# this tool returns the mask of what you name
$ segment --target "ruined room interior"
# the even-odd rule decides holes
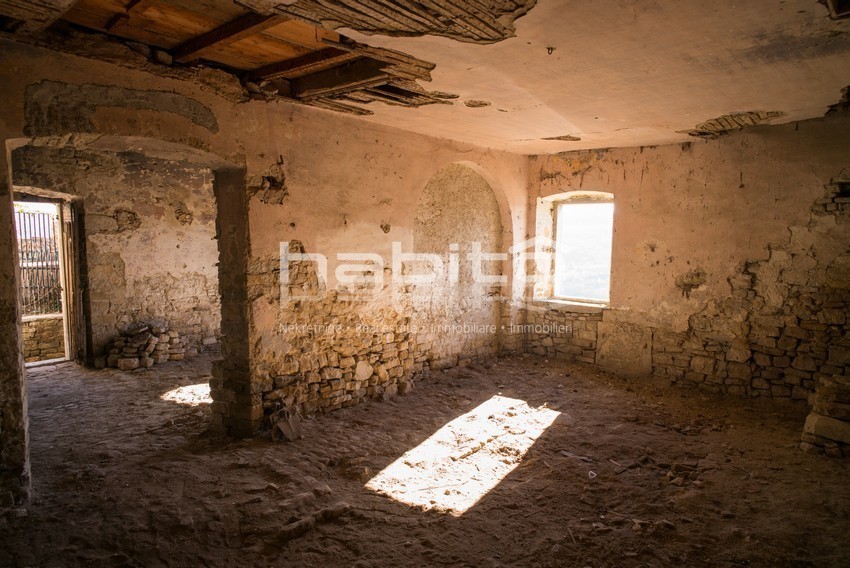
[[[850,553],[850,4],[842,0],[676,2],[516,0],[0,0],[0,369],[0,566],[772,566],[846,566]]]

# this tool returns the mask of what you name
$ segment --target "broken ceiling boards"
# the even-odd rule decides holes
[[[341,112],[361,115],[373,113],[348,103],[381,102],[396,106],[416,107],[431,104],[447,104],[446,99],[456,97],[446,94],[431,94],[417,84],[416,80],[429,81],[435,65],[400,52],[356,42],[327,29],[319,29],[314,25],[321,19],[317,15],[289,14],[280,5],[274,4],[279,9],[254,12],[226,2],[192,2],[185,0],[126,0],[105,2],[101,0],[80,0],[64,17],[70,23],[157,48],[153,52],[161,63],[193,63],[200,60],[221,66],[240,76],[251,96],[265,99],[279,97]]]
[[[543,140],[558,141],[580,141],[582,138],[572,135],[563,135],[559,136],[556,136],[543,138]]]
[[[524,15],[536,4],[536,0],[347,0],[301,0],[286,2],[275,0],[243,0],[243,4],[259,11],[272,11],[300,19],[326,29],[350,28],[368,34],[377,34],[393,36],[412,36],[439,35],[462,41],[478,43],[494,43],[515,36],[514,21]]]
[[[687,133],[692,136],[709,139],[712,139],[732,131],[739,130],[746,127],[764,124],[784,115],[784,113],[779,111],[749,111],[747,112],[733,113],[714,118],[697,125],[694,130]]]
[[[75,0],[40,0],[36,1],[18,0],[0,0],[0,23],[5,31],[28,33],[32,33],[46,28],[61,18]]]

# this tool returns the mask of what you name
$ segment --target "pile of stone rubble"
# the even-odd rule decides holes
[[[96,362],[96,367],[114,367],[125,371],[140,368],[150,368],[155,364],[170,361],[177,361],[197,355],[197,350],[193,347],[187,347],[176,330],[169,330],[167,322],[159,320],[148,323],[136,323],[129,326],[106,349],[107,355]]]

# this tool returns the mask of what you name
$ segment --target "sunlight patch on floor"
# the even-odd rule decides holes
[[[165,393],[161,397],[162,400],[190,406],[198,406],[202,404],[211,404],[212,402],[209,383],[201,383],[197,384],[179,387]]]
[[[544,407],[532,408],[524,401],[496,395],[465,414],[451,421],[422,443],[388,466],[366,484],[367,488],[406,504],[450,513],[458,517],[474,505],[520,464],[525,454],[535,441],[554,421],[560,413]]]

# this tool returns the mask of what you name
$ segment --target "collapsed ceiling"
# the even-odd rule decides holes
[[[238,74],[253,98],[279,98],[361,116],[365,120],[430,135],[521,153],[537,154],[587,148],[652,145],[719,136],[727,131],[759,124],[773,124],[821,116],[837,103],[850,79],[850,20],[840,18],[843,2],[804,0],[746,3],[723,0],[708,3],[610,0],[361,0],[150,0],[40,0],[36,2],[0,0],[0,28],[20,34],[32,34],[57,22],[107,34],[151,48],[151,58],[168,65],[214,65]]]

